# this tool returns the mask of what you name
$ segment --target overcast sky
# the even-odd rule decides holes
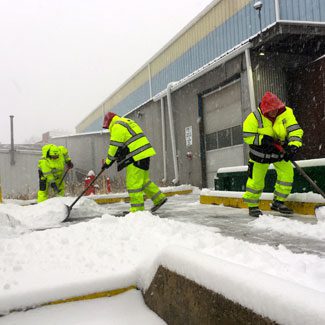
[[[84,0],[0,0],[0,109],[1,113],[0,126],[0,143],[10,143],[10,122],[9,115],[14,115],[14,125],[15,143],[22,143],[34,138],[41,140],[42,133],[52,130],[61,129],[73,132],[77,124],[103,101],[129,77],[158,51],[213,0],[140,0],[134,1]]]

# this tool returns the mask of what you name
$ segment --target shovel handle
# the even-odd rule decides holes
[[[67,168],[59,184],[59,188],[65,178],[70,168]]]
[[[317,186],[316,184],[305,172],[295,161],[291,161],[291,162],[299,172],[309,183],[314,189],[317,192],[325,199],[325,195],[324,191]]]
[[[313,187],[316,192],[320,194],[324,199],[325,197],[325,193],[317,185],[305,172],[295,161],[291,160],[291,162],[301,175],[302,176],[306,179],[309,184]],[[280,144],[274,143],[274,146],[279,152],[284,153],[285,153],[285,151],[283,147]]]
[[[68,207],[68,208],[70,212],[72,208],[79,200],[89,188],[99,177],[105,170],[106,169],[102,169],[98,174],[90,183],[77,198],[71,205],[71,206]]]

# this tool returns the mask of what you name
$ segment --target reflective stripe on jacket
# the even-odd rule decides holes
[[[47,183],[52,183],[56,181],[57,180],[61,179],[64,171],[64,159],[60,158],[53,160],[49,158],[41,158],[38,163],[38,167],[42,174],[46,179]]]
[[[53,159],[49,158],[48,153],[50,148],[53,144],[47,144],[42,147],[42,157],[38,163],[38,168],[42,175],[46,178],[47,182],[52,183],[56,180],[61,179],[64,171],[65,163],[72,160],[69,156],[67,148],[63,146],[58,146],[59,152],[59,159]]]
[[[281,160],[283,159],[283,155],[276,150],[267,153],[261,145],[264,134],[270,136],[282,145],[294,145],[298,147],[302,147],[302,141],[303,131],[297,122],[292,110],[290,107],[286,107],[284,112],[278,115],[275,120],[274,123],[262,114],[259,107],[256,111],[249,114],[243,124],[243,136],[245,143],[250,144],[250,156],[254,161],[269,163]]]
[[[106,164],[111,164],[116,160],[118,164],[118,170],[122,169],[135,161],[138,161],[155,155],[156,153],[152,146],[140,127],[137,123],[130,119],[124,118],[118,116],[114,116],[111,123],[109,128],[110,132],[110,144],[108,150],[108,154],[106,160]]]

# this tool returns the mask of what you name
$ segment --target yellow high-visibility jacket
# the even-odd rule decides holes
[[[156,153],[154,149],[138,124],[132,120],[114,115],[109,127],[110,135],[110,144],[108,149],[108,153],[105,163],[110,166],[115,161],[117,161],[119,171],[135,161],[138,161],[155,155]]]
[[[298,147],[302,147],[302,141],[303,131],[297,122],[292,109],[286,106],[284,112],[278,115],[275,120],[274,123],[263,115],[259,107],[255,112],[250,113],[243,123],[243,136],[245,143],[250,144],[250,155],[253,160],[259,161],[258,156],[262,161],[260,162],[272,162],[282,160],[281,155],[276,150],[272,153],[266,153],[261,146],[262,140],[264,135],[270,136],[277,142],[282,145],[294,145]]]
[[[61,179],[64,172],[65,163],[72,160],[71,159],[68,154],[68,149],[63,146],[58,146],[59,150],[59,158],[54,160],[49,158],[48,153],[50,148],[53,144],[47,144],[42,147],[42,157],[38,163],[38,168],[40,173],[46,180],[50,184]]]

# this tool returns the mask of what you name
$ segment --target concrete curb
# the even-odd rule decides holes
[[[97,198],[92,199],[98,204],[109,204],[121,202],[129,202],[130,200],[128,196],[123,196],[119,197],[115,197]],[[184,195],[191,194],[193,190],[191,189],[187,190],[182,190],[166,192],[164,193],[167,197],[177,195]]]
[[[200,195],[200,204],[208,204],[223,205],[228,207],[241,208],[246,208],[247,210],[247,205],[243,202],[242,198],[230,197],[216,196]],[[292,209],[293,209],[295,213],[305,215],[310,217],[315,215],[315,207],[321,203],[313,202],[306,202],[290,201],[286,201],[286,205]],[[259,206],[261,210],[268,211],[272,211],[270,208],[271,200],[265,200],[261,199]]]
[[[94,293],[85,295],[68,298],[54,301],[43,304],[42,306],[59,304],[84,300],[96,299],[98,298],[109,297],[117,295],[133,289],[137,289],[137,288],[134,284],[130,286],[125,288],[121,288],[107,291],[99,292]]]

